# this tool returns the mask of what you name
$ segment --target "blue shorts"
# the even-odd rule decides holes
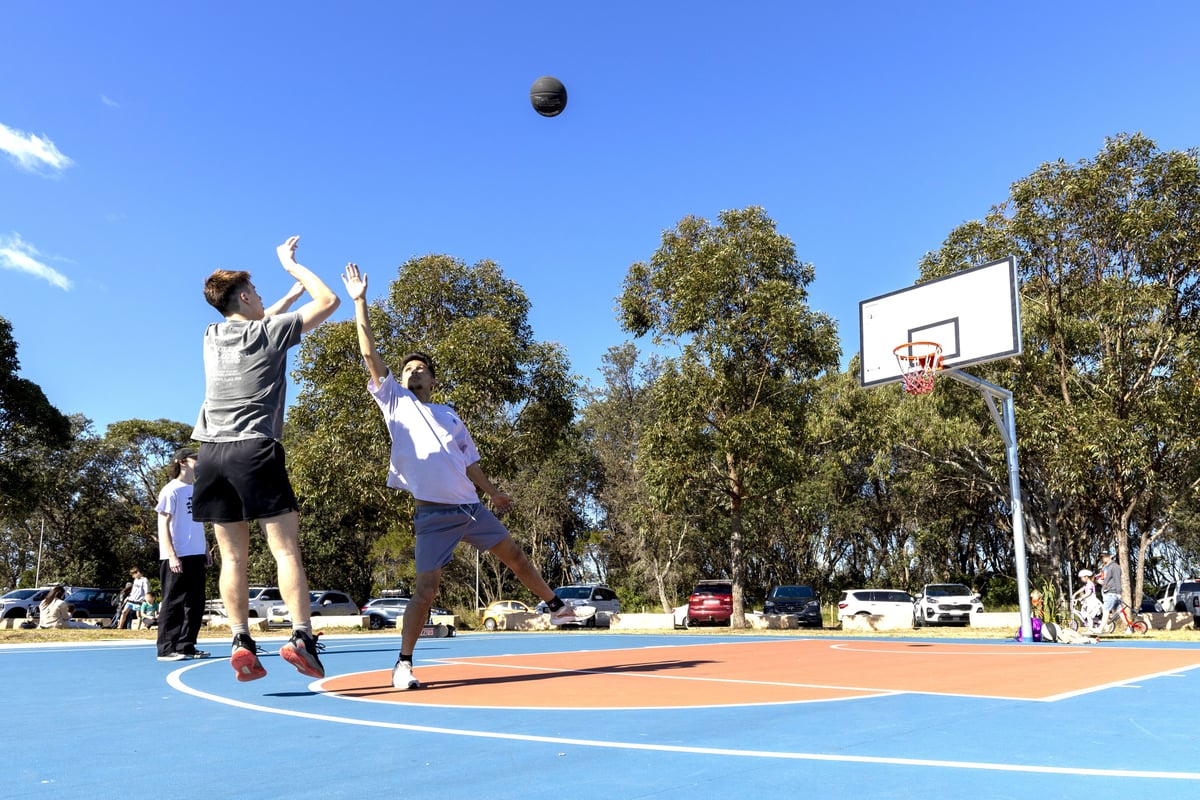
[[[1112,611],[1116,611],[1121,607],[1122,597],[1120,593],[1105,593],[1103,596],[1103,605],[1105,610]]]
[[[417,573],[431,572],[442,568],[452,560],[454,549],[460,541],[465,541],[481,551],[488,551],[511,535],[496,516],[482,503],[457,505],[443,504],[422,504],[417,506],[414,518],[414,525],[416,537],[415,558]]]
[[[291,511],[298,511],[298,503],[287,474],[283,446],[273,439],[257,438],[230,442],[202,442],[197,459],[191,511],[193,520],[197,522],[230,523],[269,518]]]

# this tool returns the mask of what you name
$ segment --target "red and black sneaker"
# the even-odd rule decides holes
[[[295,667],[300,673],[308,677],[317,678],[325,678],[325,670],[318,657],[318,651],[324,649],[324,645],[317,641],[319,633],[315,635],[298,630],[294,630],[291,639],[280,649],[280,656]]]
[[[264,677],[267,673],[258,658],[259,649],[253,639],[247,634],[239,633],[234,636],[230,662],[236,674],[237,680],[244,682],[256,680]]]

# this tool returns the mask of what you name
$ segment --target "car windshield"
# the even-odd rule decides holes
[[[591,589],[588,587],[561,587],[555,590],[555,594],[562,600],[589,599],[591,595]]]
[[[16,600],[22,600],[31,598],[39,590],[35,589],[20,589],[11,591],[4,595],[3,594],[3,599]]]
[[[931,585],[927,587],[926,594],[930,596],[963,596],[972,594],[970,589],[964,585],[956,584],[945,584],[941,585]]]
[[[771,596],[776,599],[805,599],[814,598],[815,594],[812,588],[807,586],[781,586],[774,589]]]
[[[693,592],[694,595],[726,595],[732,593],[732,589],[731,584],[727,583],[721,584],[704,584],[696,586]]]
[[[1194,592],[1200,591],[1200,582],[1183,582],[1178,591],[1179,593]]]

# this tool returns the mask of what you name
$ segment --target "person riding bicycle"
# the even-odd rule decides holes
[[[1103,609],[1100,601],[1096,595],[1096,588],[1093,578],[1093,572],[1087,569],[1079,570],[1078,576],[1083,583],[1074,593],[1071,598],[1080,609],[1082,617],[1089,623],[1087,627],[1095,627],[1099,629],[1099,619],[1102,615]]]

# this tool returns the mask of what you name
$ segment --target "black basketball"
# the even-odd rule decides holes
[[[551,76],[543,76],[534,81],[530,91],[530,98],[532,106],[537,113],[545,117],[554,117],[561,113],[565,108],[567,101],[567,92],[561,81]]]

